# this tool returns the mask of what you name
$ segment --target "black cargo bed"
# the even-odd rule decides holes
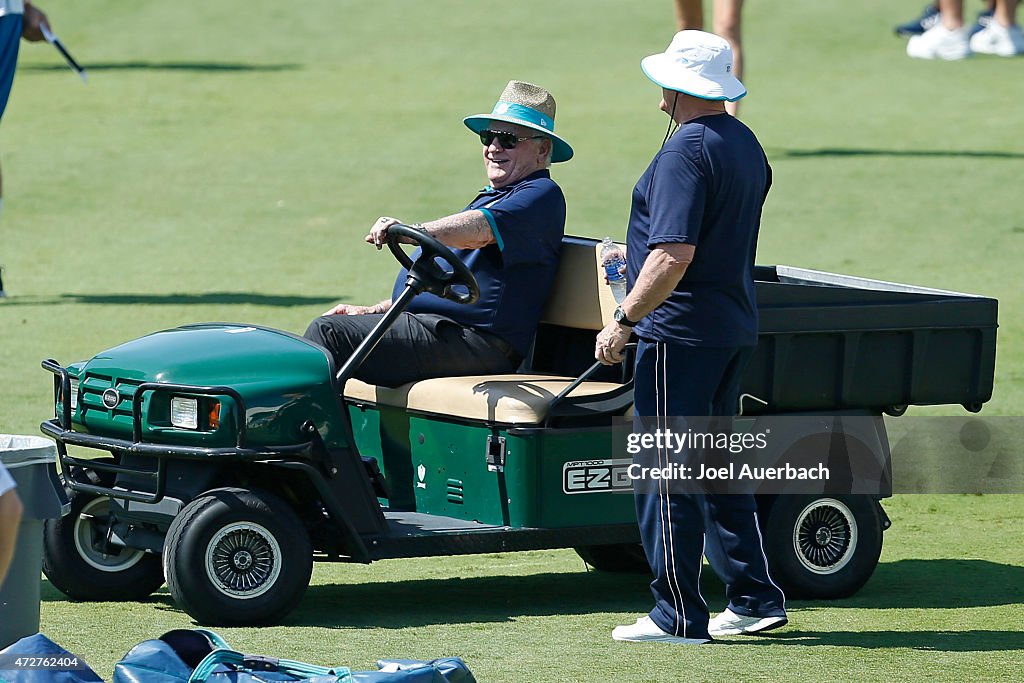
[[[743,380],[743,411],[747,414],[858,409],[882,409],[911,405],[959,404],[975,412],[993,395],[998,301],[991,298],[782,266],[758,266],[755,271],[760,322],[759,346]]]

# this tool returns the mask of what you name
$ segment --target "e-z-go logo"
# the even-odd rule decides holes
[[[575,494],[617,491],[629,491],[632,487],[632,482],[628,475],[628,469],[633,460],[628,459],[610,459],[567,462],[563,466],[563,493],[568,494]]]

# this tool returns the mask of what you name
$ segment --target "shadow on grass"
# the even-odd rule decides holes
[[[87,63],[83,65],[87,72],[106,71],[175,71],[198,72],[270,72],[299,70],[304,67],[299,64],[280,63],[268,64],[255,64],[224,62],[166,62],[130,61],[128,62],[113,62]],[[67,71],[68,67],[64,64],[27,64],[18,66],[19,70],[40,72],[59,71]]]
[[[836,608],[877,609],[905,608],[920,609],[968,608],[1020,604],[1024,604],[1024,567],[997,563],[984,560],[966,560],[946,559],[918,560],[913,559],[879,564],[868,584],[852,597],[841,600],[816,603]]]
[[[592,571],[508,577],[455,578],[311,587],[301,606],[284,622],[289,625],[329,628],[402,628],[447,623],[510,622],[525,616],[552,616],[606,612],[645,613],[651,602],[647,576]],[[1024,568],[980,560],[905,560],[881,565],[869,585],[852,598],[843,600],[792,603],[795,626],[799,624],[800,607],[882,609],[905,608],[926,609],[969,608],[1024,603]],[[916,621],[908,618],[905,630],[813,632],[789,629],[762,637],[723,641],[739,644],[813,646],[833,646],[872,649],[906,648],[923,651],[963,652],[1024,651],[1024,632],[1000,630],[920,630]],[[724,587],[715,577],[707,575],[702,587],[714,613],[725,606]]]
[[[94,604],[114,604],[112,603],[93,603],[86,601],[73,601],[61,592],[44,576],[41,580],[40,589],[40,599],[41,603],[56,602],[75,602],[84,606]],[[132,601],[132,604],[144,605],[149,604],[159,608],[173,609],[179,612],[165,585],[155,593],[143,600]]]
[[[310,586],[298,607],[283,621],[283,625],[342,629],[353,628],[404,628],[439,624],[481,622],[509,622],[520,616],[548,616],[613,611],[643,612],[647,610],[650,597],[647,578],[637,574],[615,574],[582,570],[578,573],[551,573],[509,577],[446,578],[352,584]],[[150,605],[159,610],[181,612],[165,587],[147,599],[133,603]],[[70,600],[44,579],[41,588],[41,602],[66,602]]]
[[[345,300],[345,297],[331,296],[296,296],[274,295],[245,292],[209,292],[201,294],[178,293],[160,294],[84,294],[66,293],[56,296],[16,296],[5,299],[2,306],[61,304],[134,305],[251,305],[286,307],[310,305],[321,305]]]
[[[396,628],[445,623],[509,621],[516,617],[603,612],[645,612],[650,606],[649,578],[640,574],[617,574],[595,571],[506,577],[449,578],[342,585],[311,586],[300,608],[289,617],[289,623],[338,628],[370,626]],[[948,609],[1024,604],[1024,568],[980,560],[939,560],[904,560],[880,565],[868,585],[852,598],[830,601],[790,601],[792,609],[816,606],[826,609]],[[724,608],[724,587],[711,572],[704,572],[702,591],[715,611]]]
[[[908,621],[908,630],[890,631],[844,631],[810,632],[795,630],[786,630],[776,634],[766,634],[761,637],[725,640],[721,641],[730,644],[755,645],[816,646],[832,646],[877,649],[906,648],[924,651],[949,652],[987,652],[1024,650],[1024,632],[999,630],[995,631],[972,630],[966,631],[940,631],[910,630],[914,623]]]
[[[1004,159],[1024,159],[1024,154],[1020,153],[990,150],[907,150],[859,148],[821,148],[817,149],[772,149],[770,155],[773,159],[778,157],[795,158],[836,157],[862,157],[866,156],[891,157],[907,157],[914,158],[918,157]]]
[[[616,574],[585,570],[578,573],[548,573],[523,576],[424,579],[375,583],[311,586],[299,608],[284,621],[287,625],[315,626],[329,628],[403,628],[438,624],[484,622],[509,622],[524,616],[549,616],[612,611],[643,612],[649,609],[650,595],[647,577],[635,574]]]

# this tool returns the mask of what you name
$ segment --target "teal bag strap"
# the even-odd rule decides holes
[[[226,641],[219,635],[212,631],[204,629],[195,629],[195,631],[202,634],[207,637],[210,641],[217,648],[230,649],[230,647]]]
[[[217,667],[222,664],[226,664],[241,667],[247,662],[270,663],[272,668],[267,669],[303,678],[319,676],[334,676],[337,683],[351,683],[351,670],[347,667],[339,667],[329,668],[291,660],[262,658],[248,656],[233,650],[224,648],[213,651],[198,664],[190,677],[188,683],[204,683]]]

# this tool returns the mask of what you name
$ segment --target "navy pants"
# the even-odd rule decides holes
[[[636,494],[637,513],[644,548],[655,577],[651,584],[656,604],[649,617],[665,632],[688,638],[708,638],[709,610],[698,588],[703,554],[726,585],[730,610],[743,616],[785,616],[783,592],[770,579],[757,517],[754,495],[677,493],[669,491],[670,483],[661,483],[656,490]],[[635,376],[635,409],[639,417],[735,416],[741,374],[754,348],[701,348],[641,340],[638,346]]]

